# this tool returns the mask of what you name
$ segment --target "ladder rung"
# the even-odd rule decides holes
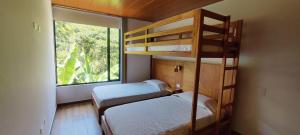
[[[227,46],[232,47],[238,47],[238,43],[234,42],[227,42]]]
[[[225,48],[228,50],[235,50],[233,51],[238,50],[238,47],[234,46],[233,46],[226,46]]]
[[[228,42],[226,46],[225,47],[226,50],[229,51],[238,51],[239,50],[239,46],[238,43],[234,42]]]
[[[225,57],[230,58],[236,58],[237,57],[237,53],[233,52],[226,52],[224,55]]]
[[[208,25],[205,25],[204,23],[203,28],[206,32],[207,31],[217,33],[224,34],[225,32],[226,31],[222,28],[217,27]]]
[[[225,67],[225,70],[235,70],[239,68],[236,66],[231,66],[229,67]]]
[[[222,124],[224,124],[225,125],[230,123],[230,119],[224,119],[226,120],[222,120]]]
[[[221,40],[207,39],[203,39],[203,44],[210,45],[219,46],[223,46],[223,41]]]
[[[235,88],[236,85],[234,83],[233,85],[223,86],[223,90],[225,90]]]
[[[222,108],[225,108],[233,105],[233,103],[230,103],[223,105]]]

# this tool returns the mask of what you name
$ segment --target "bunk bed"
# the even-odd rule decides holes
[[[102,86],[95,87],[92,92],[92,102],[98,116],[99,123],[100,121],[101,116],[106,109],[115,106],[119,105],[138,101],[165,96],[172,94],[167,90],[168,86],[166,83],[159,80],[157,80],[151,79],[153,80],[148,80],[141,82],[134,83],[118,84]]]
[[[234,92],[236,88],[236,79],[238,68],[238,60],[241,40],[242,20],[230,22],[230,16],[224,16],[202,9],[197,9],[192,11],[185,13],[159,21],[147,26],[128,32],[124,34],[124,47],[125,57],[130,54],[158,56],[174,56],[195,58],[195,67],[193,85],[191,93],[186,92],[170,96],[132,103],[111,108],[108,109],[101,118],[104,132],[108,135],[128,134],[172,134],[177,132],[185,134],[200,134],[212,132],[219,134],[223,128],[229,125],[233,107],[234,96]],[[205,96],[205,92],[200,93],[200,77],[202,73],[200,71],[202,58],[221,58],[221,69],[218,82],[209,82],[218,85],[216,97],[212,98]],[[135,118],[141,115],[145,117],[155,114],[161,113],[167,113],[172,117],[159,117],[162,121],[154,117],[141,119]],[[163,124],[167,124],[173,119],[178,125],[170,123],[174,127],[167,127]],[[134,111],[137,106],[142,110],[140,115],[135,115]],[[151,130],[156,127],[144,127],[154,125],[161,127],[161,131]],[[215,101],[210,107],[206,105],[207,101]],[[211,119],[205,124],[198,124],[203,123],[203,119]],[[174,26],[174,23],[178,23],[177,27],[169,29],[169,26]],[[150,129],[148,133],[143,133],[143,129]],[[191,110],[186,112],[185,104]],[[121,110],[124,115],[117,115]],[[111,118],[119,120],[118,124]],[[180,116],[185,119],[175,119]],[[181,128],[185,129],[183,132],[179,132]],[[141,109],[146,105],[148,109]],[[189,95],[188,98],[181,98],[187,95]],[[230,65],[227,60],[231,59]],[[180,108],[184,110],[180,113]],[[185,113],[189,111],[189,116]],[[119,129],[129,129],[124,131]],[[224,96],[225,92],[228,95]],[[186,129],[189,129],[187,133]]]

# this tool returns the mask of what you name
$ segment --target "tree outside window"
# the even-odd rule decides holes
[[[57,81],[57,85],[66,85],[77,84],[90,83],[101,82],[114,81],[119,80],[120,76],[120,30],[116,28],[112,28],[73,23],[61,21],[55,21],[56,61]]]

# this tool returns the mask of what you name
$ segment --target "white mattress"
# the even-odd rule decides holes
[[[104,115],[107,123],[113,135],[188,135],[189,130],[188,126],[190,121],[191,111],[192,105],[191,98],[189,99],[180,96],[180,93],[175,95],[169,96],[148,100],[137,102],[119,106],[113,107],[105,111]],[[199,103],[197,113],[196,128],[199,129],[203,128],[211,124],[215,121],[215,116],[213,112],[209,108]],[[182,93],[188,95],[192,95],[192,93]],[[199,99],[198,103],[202,101]]]
[[[129,52],[136,52],[139,51],[137,52],[141,51],[145,51],[145,48],[143,47],[128,47],[127,50]]]
[[[190,51],[192,50],[192,46],[190,45],[166,45],[162,46],[151,46],[147,49],[150,51]]]
[[[100,86],[94,88],[92,94],[96,99],[96,101],[100,108],[104,107],[113,106],[136,101],[147,99],[163,96],[169,94],[169,92],[160,89],[150,84],[143,82],[138,83],[118,84],[114,85]]]
[[[190,45],[165,45],[163,46],[150,46],[148,47],[148,51],[178,51],[176,52],[185,51],[190,51],[192,50],[192,46]],[[144,51],[144,47],[130,47],[126,49],[128,50],[127,51],[131,52],[140,51]]]

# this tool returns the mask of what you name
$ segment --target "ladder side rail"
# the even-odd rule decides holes
[[[223,41],[223,50],[222,67],[223,69],[221,70],[220,79],[221,79],[220,84],[220,88],[218,92],[218,102],[217,106],[216,123],[216,132],[215,130],[216,135],[219,135],[221,131],[221,119],[222,111],[223,93],[223,88],[225,81],[225,68],[227,64],[227,50],[228,40],[230,24],[230,16],[227,16],[225,21],[224,23],[224,27],[225,31]]]

